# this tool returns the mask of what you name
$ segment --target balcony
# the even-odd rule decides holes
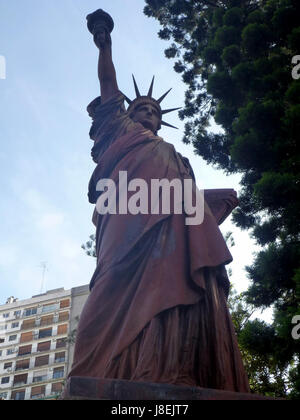
[[[49,375],[43,375],[45,376],[41,376],[33,377],[32,383],[35,383],[47,381],[49,379]]]
[[[26,370],[30,369],[30,365],[28,364],[29,365],[20,366],[16,366],[14,370],[13,371],[13,372],[17,372]]]
[[[10,371],[12,372],[12,373],[25,371],[27,370],[31,370],[39,368],[35,366],[34,360],[31,360],[29,366],[27,367],[16,367]],[[65,366],[66,362],[67,364],[68,358],[66,354],[64,358],[62,358],[62,357],[52,361],[50,364],[45,365],[43,366],[48,367],[50,368],[59,364],[64,364]],[[32,353],[32,357],[33,356],[40,353]]]
[[[19,353],[15,356],[19,358],[29,356],[34,356],[38,354],[50,352],[61,349],[66,349],[67,347],[67,337],[59,339],[56,339],[56,343],[55,347],[51,345],[50,349],[48,350],[37,351],[32,352],[32,350],[29,351],[25,353],[19,354]]]
[[[64,378],[65,374],[64,370],[57,372],[52,373],[54,374],[43,375],[45,376],[34,377],[32,381],[32,383],[36,383],[47,382],[58,379]]]
[[[46,326],[64,322],[69,321],[69,313],[68,315],[62,316],[61,317],[57,316],[53,316],[53,319],[46,320],[42,320],[36,319],[30,323],[25,323],[25,325],[23,321],[21,328],[21,331],[23,331],[37,328],[38,327]]]
[[[21,387],[27,385],[27,379],[26,381],[14,382],[12,386],[14,388]]]
[[[10,371],[12,372],[22,372],[26,370],[29,370],[36,369],[36,367],[33,362],[29,362],[31,363],[26,367],[24,366],[23,368],[22,366],[16,367],[15,368]],[[62,357],[60,358],[52,361],[54,362],[45,366],[54,366],[59,364],[59,363],[63,364],[67,363],[68,359],[67,357],[62,358]],[[32,353],[33,356],[38,353]]]
[[[45,393],[41,393],[43,394],[31,395],[31,400],[36,400],[45,398]]]
[[[33,377],[32,379],[13,383],[12,388],[16,388],[26,386],[30,386],[39,384],[43,383],[47,383],[56,381],[65,377],[65,370],[61,370],[63,371],[52,372],[54,373],[38,377]]]

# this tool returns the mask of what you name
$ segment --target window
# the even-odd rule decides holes
[[[5,384],[9,383],[10,379],[9,375],[8,377],[2,377],[1,380],[1,384]]]
[[[7,355],[10,355],[15,353],[15,349],[13,348],[7,350]]]
[[[59,368],[54,368],[53,373],[53,379],[55,379],[62,378],[64,375],[64,367],[57,367]]]
[[[29,345],[20,347],[19,348],[18,356],[23,356],[29,354],[31,354],[32,349],[32,345]]]
[[[37,357],[36,356],[35,363],[35,367],[37,367],[47,365],[49,364],[49,355],[45,355]]]
[[[1,325],[0,326],[0,330],[6,330],[7,329],[7,325],[5,324]]]
[[[34,399],[41,398],[45,396],[46,389],[45,385],[42,386],[32,387],[31,392],[31,398]]]
[[[19,326],[19,322],[15,322],[11,324],[11,325],[12,330],[14,328],[18,328]]]
[[[18,318],[21,316],[21,310],[17,310],[19,311],[15,311],[14,314],[15,317]]]
[[[51,389],[51,393],[58,393],[62,392],[63,388],[63,385],[65,385],[61,382],[56,382],[58,383],[53,383]]]
[[[12,367],[12,362],[8,362],[4,363],[4,369],[7,369]]]
[[[21,327],[22,330],[31,329],[35,327],[36,325],[35,319],[26,319],[28,320],[24,320]]]
[[[71,300],[68,299],[60,301],[60,306],[61,310],[63,308],[65,308],[70,306],[70,301]]]
[[[53,322],[53,315],[49,315],[47,316],[43,316],[41,319],[40,325],[42,326],[51,325]]]
[[[30,361],[30,359],[24,359],[26,360],[17,361],[16,364],[16,371],[21,370],[29,369]]]
[[[58,323],[59,322],[61,322],[69,320],[69,312],[63,312],[59,313]]]
[[[25,389],[23,390],[13,391],[11,395],[11,399],[14,400],[24,400],[25,398]]]
[[[27,382],[28,373],[24,374],[16,375],[15,374],[13,383],[14,387],[16,385],[25,385]]]
[[[57,335],[66,334],[68,329],[68,325],[66,324],[62,324],[64,325],[59,325],[57,331]]]
[[[59,352],[61,353],[56,353],[55,356],[55,363],[61,363],[65,361],[65,352]]]
[[[5,338],[0,338],[0,344],[5,342]]]
[[[9,313],[4,313],[2,314],[3,318],[9,318],[10,313],[9,315]]]
[[[56,343],[56,347],[57,349],[60,348],[66,347],[66,342],[67,344],[66,338],[61,338],[63,339],[57,339]]]
[[[41,338],[49,337],[52,336],[52,328],[48,328],[48,329],[39,330],[39,334],[38,336],[39,340]]]
[[[41,370],[43,371],[34,372],[33,379],[33,381],[34,383],[39,382],[47,381],[48,377],[47,372],[47,370]]]
[[[0,401],[2,399],[3,400],[7,399],[8,393],[7,392],[4,392],[0,393]]]
[[[23,315],[23,316],[27,316],[25,317],[29,316],[34,315],[37,313],[37,309],[36,307],[34,308],[29,308],[24,310]]]
[[[47,341],[45,342],[39,343],[37,349],[38,352],[41,352],[50,350],[51,345],[51,341]]]
[[[31,330],[30,332],[24,333],[21,334],[20,341],[21,343],[31,341],[33,340],[33,333]]]
[[[17,335],[13,335],[9,336],[9,341],[15,341],[17,339]]]
[[[56,303],[51,303],[53,304],[45,305],[42,307],[42,313],[50,312],[55,311],[59,308],[59,305]]]

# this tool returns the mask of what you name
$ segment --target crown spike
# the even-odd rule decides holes
[[[133,101],[128,98],[125,94],[123,94],[125,101],[130,105]]]
[[[136,97],[140,97],[141,95],[138,88],[136,81],[133,74],[132,75],[134,84],[136,95]]]
[[[155,76],[153,76],[152,81],[147,95],[150,99],[152,96],[153,90],[154,80]]]
[[[181,107],[177,107],[177,108],[168,109],[164,110],[162,110],[162,115],[175,111],[181,109]]]
[[[160,104],[163,100],[168,94],[172,89],[173,88],[171,88],[156,101]]]
[[[161,125],[173,128],[178,129],[178,127],[176,127],[170,124],[163,121],[161,121]]]

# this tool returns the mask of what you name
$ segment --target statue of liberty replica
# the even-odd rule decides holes
[[[238,203],[233,190],[215,190],[228,192],[218,200],[213,194],[204,195],[204,217],[200,224],[185,224],[186,214],[171,210],[168,214],[141,210],[134,215],[122,210],[124,204],[118,191],[116,197],[119,211],[100,214],[95,207],[93,218],[96,229],[96,244],[97,266],[90,283],[90,293],[80,318],[76,340],[73,366],[69,376],[120,379],[131,381],[191,386],[241,392],[250,392],[227,303],[229,284],[225,266],[233,260],[218,226]],[[177,153],[173,145],[157,135],[162,125],[169,126],[171,139],[171,125],[163,120],[165,114],[176,109],[164,110],[161,103],[168,92],[157,99],[153,97],[154,78],[143,96],[134,78],[136,97],[131,100],[119,90],[112,55],[111,33],[114,26],[112,18],[101,9],[87,16],[88,28],[92,34],[99,53],[98,72],[102,96],[92,101],[87,109],[92,121],[90,136],[93,141],[92,156],[96,166],[89,183],[89,201],[94,205],[104,192],[98,189],[99,181],[109,179],[119,186],[120,173],[126,173],[128,183],[139,178],[149,185],[153,179],[175,180],[190,180],[195,185],[194,174],[188,160]],[[137,193],[129,190],[127,200],[134,200]]]

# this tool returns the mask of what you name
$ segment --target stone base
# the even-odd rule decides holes
[[[84,377],[73,377],[68,380],[63,399],[66,400],[116,400],[120,401],[125,400],[193,400],[274,400],[274,398],[263,397],[259,395],[218,390],[202,388],[153,383],[140,382],[112,379],[103,379]]]

